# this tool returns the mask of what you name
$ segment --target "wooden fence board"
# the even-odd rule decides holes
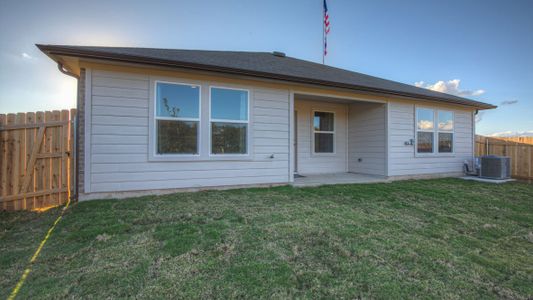
[[[6,174],[7,178],[7,187],[6,185],[7,195],[14,194],[13,187],[13,183],[14,163],[13,163],[15,155],[14,143],[15,135],[14,131],[9,131],[6,139],[7,143],[7,155],[6,159],[7,165],[7,170]],[[7,114],[7,125],[11,125],[15,124],[15,114]],[[6,203],[6,210],[13,210],[14,208],[13,203]]]
[[[71,179],[75,174],[73,170],[74,148],[72,121],[75,117],[76,109],[70,110],[20,113],[16,114],[0,114],[0,210],[19,210],[24,209],[28,210],[63,204],[69,199],[72,190]]]
[[[527,178],[529,174],[529,169],[531,168],[528,168],[529,164],[528,159],[531,146],[519,145],[515,146],[516,152],[516,156],[515,156],[517,172],[517,176],[523,178]],[[524,158],[520,160],[519,159],[519,158]]]
[[[35,189],[39,191],[45,190],[44,180],[45,166],[45,161],[41,159],[36,162],[36,170],[35,181],[36,179]],[[45,199],[45,195],[36,196],[36,207],[44,207]],[[36,123],[44,123],[45,119],[44,112],[40,111],[36,113]],[[44,149],[43,141],[40,141],[40,143],[34,145],[39,149],[38,153],[42,153]],[[44,138],[44,128],[43,130],[43,140]]]
[[[26,185],[26,189],[22,188],[21,191],[25,193],[28,189],[32,191],[34,190],[35,180],[35,171],[34,173],[35,165],[35,161],[31,162],[33,150],[35,139],[36,132],[36,128],[26,128],[26,139],[25,144],[26,160],[25,158],[26,164],[25,175],[27,178],[23,179],[27,181]],[[35,117],[36,117],[34,112],[30,112],[26,114],[26,125],[30,126],[36,123]],[[30,209],[30,210],[34,208],[35,197],[26,197],[25,204],[26,202],[26,209]],[[23,187],[25,183],[23,180]]]
[[[0,131],[0,197],[4,197],[8,195],[7,188],[7,167],[8,163],[7,158],[7,131]],[[0,117],[0,126],[7,126],[7,116],[3,114]],[[3,210],[7,209],[5,202],[2,202],[0,208]]]
[[[52,167],[51,178],[51,189],[54,190],[58,189],[60,186],[60,161],[58,158],[50,157]],[[60,131],[60,127],[52,127],[51,129],[53,133],[53,137],[56,137],[51,139],[51,149],[50,153],[58,153],[60,150],[60,145],[62,138]],[[55,206],[61,204],[60,195],[55,193],[51,195]],[[52,111],[52,117],[53,121],[60,121],[60,111]]]
[[[14,185],[13,183],[14,192],[18,192],[20,190],[21,180],[24,173],[25,167],[25,147],[22,145],[25,141],[25,131],[17,130],[15,137],[15,150],[17,153],[14,163],[15,163],[14,170]],[[24,125],[26,120],[25,113],[16,113],[16,124]],[[19,201],[14,203],[16,209],[25,209],[25,201]]]
[[[51,190],[51,180],[52,166],[51,161],[48,157],[43,159],[45,165],[44,169],[45,171],[43,175],[43,184],[45,190]],[[51,141],[53,132],[51,127],[46,127],[45,132],[45,137],[43,141],[43,150],[41,153],[51,153]],[[46,193],[44,196],[44,207],[53,205],[51,195]],[[52,111],[45,111],[45,123],[52,121]]]
[[[528,171],[528,177],[526,178],[533,178],[533,150],[532,152],[530,147],[529,155],[528,164],[530,167]]]

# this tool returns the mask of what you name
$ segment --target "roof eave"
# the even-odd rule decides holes
[[[85,51],[77,49],[69,49],[52,45],[35,44],[39,49],[53,59],[56,55],[73,56],[92,59],[99,59],[123,62],[137,63],[160,66],[184,68],[198,70],[249,76],[310,84],[354,90],[359,91],[384,94],[404,97],[408,97],[432,101],[437,101],[473,107],[479,109],[491,109],[496,108],[496,106],[467,99],[463,100],[454,100],[417,94],[399,92],[391,90],[379,89],[362,86],[343,84],[335,82],[317,80],[306,78],[296,77],[270,73],[243,70],[241,69],[227,68],[208,65],[158,59],[148,57],[127,55],[123,54],[113,54],[95,51]]]

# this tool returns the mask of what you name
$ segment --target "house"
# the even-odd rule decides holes
[[[56,62],[61,72],[78,77],[78,183],[79,199],[104,198],[194,188],[285,184],[295,182],[295,174],[307,176],[348,172],[392,179],[462,175],[463,162],[474,157],[475,116],[478,110],[495,108],[492,105],[286,56],[282,53],[183,50],[49,45],[36,46]]]

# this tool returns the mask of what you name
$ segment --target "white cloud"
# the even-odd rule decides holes
[[[428,84],[423,81],[415,82],[415,86],[428,89],[435,91],[454,95],[464,97],[478,96],[484,94],[485,90],[481,89],[475,90],[464,90],[460,89],[460,79],[452,79],[454,80],[444,81],[440,80],[433,84]]]
[[[510,131],[498,132],[490,134],[489,136],[494,137],[533,137],[533,130],[530,130],[526,131]]]
[[[453,130],[453,120],[448,120],[444,122],[439,122],[438,127],[439,129],[444,130]]]
[[[35,59],[27,53],[26,52],[22,52],[24,53],[21,53],[21,55],[23,59],[29,59],[27,60]]]
[[[419,120],[418,123],[418,128],[424,130],[429,130],[434,128],[434,124],[433,121],[427,120]]]

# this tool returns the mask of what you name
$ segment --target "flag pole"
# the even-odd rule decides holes
[[[322,41],[323,50],[322,53],[322,64],[325,64],[325,18],[325,7],[322,5],[323,10],[322,17],[323,32]]]

